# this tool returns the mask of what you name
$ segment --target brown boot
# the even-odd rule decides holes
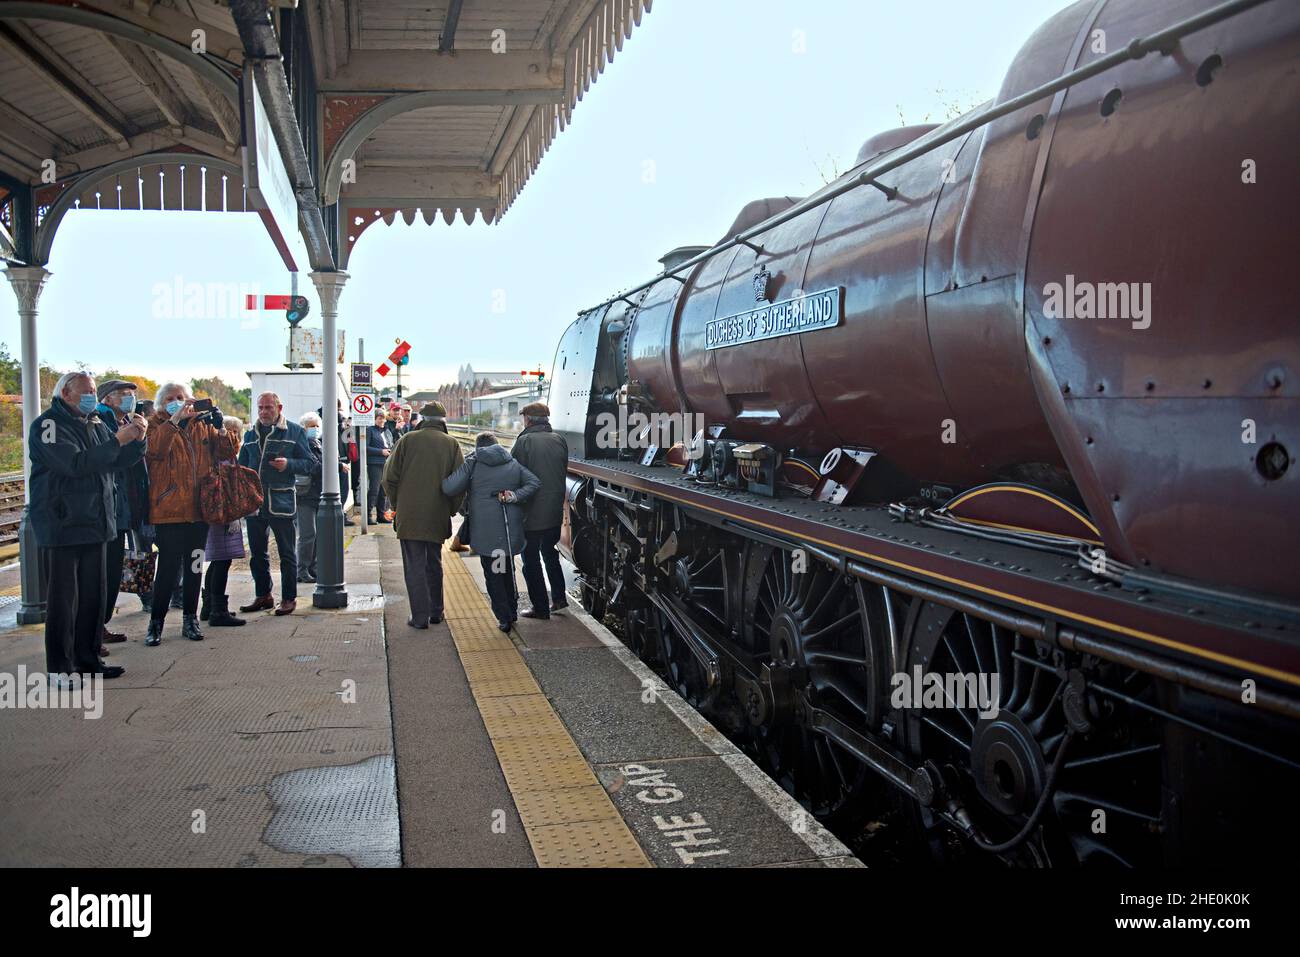
[[[291,599],[282,601],[279,606],[275,611],[275,616],[282,616],[292,614],[296,608],[296,600]]]
[[[257,597],[251,604],[245,606],[241,606],[239,610],[246,613],[272,609],[276,606],[273,597],[269,594]]]
[[[127,636],[122,633],[118,633],[110,631],[105,627],[101,625],[100,634],[101,644],[121,643],[127,640]]]

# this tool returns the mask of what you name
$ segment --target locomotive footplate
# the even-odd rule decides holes
[[[1270,710],[1300,718],[1300,626],[1263,605],[1251,610],[1248,595],[1237,613],[1207,602],[1200,606],[1155,592],[1135,593],[1091,574],[1068,558],[1007,543],[971,538],[955,532],[897,522],[883,506],[842,506],[796,498],[776,499],[718,487],[701,487],[671,467],[650,467],[608,460],[573,459],[569,464],[571,476],[597,480],[599,495],[630,499],[644,509],[652,499],[680,506],[700,522],[789,548],[802,548],[837,567],[913,594],[958,602],[1013,625],[1020,633],[1147,670],[1157,669],[1161,677],[1224,697],[1240,696],[1240,682],[1248,677],[1259,682],[1259,704]]]

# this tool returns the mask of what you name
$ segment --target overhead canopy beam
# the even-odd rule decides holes
[[[58,153],[69,152],[75,148],[71,143],[18,109],[0,99],[0,120],[5,121],[0,126],[11,139],[22,144],[25,148],[40,152],[40,156],[52,158]]]
[[[173,129],[179,131],[187,122],[189,111],[188,106],[176,90],[173,78],[166,74],[158,64],[153,53],[130,42],[108,34],[99,34],[104,43],[117,54],[128,70],[142,86]]]
[[[152,16],[144,16],[128,8],[111,3],[97,3],[92,0],[78,0],[83,6],[76,7],[17,0],[7,0],[0,4],[0,21],[42,20],[69,23],[97,32],[111,34],[155,51],[185,66],[198,76],[205,78],[236,109],[239,103],[238,82],[211,57],[215,49],[211,44],[212,39],[229,36],[192,20],[187,20],[195,30],[202,29],[208,44],[208,55],[193,52],[192,30],[167,28],[166,21],[175,16],[175,11],[155,6]],[[238,38],[232,38],[235,45],[229,58],[234,64],[242,61]],[[112,16],[84,7],[98,7],[111,12]]]
[[[415,197],[424,202],[433,197],[457,197],[468,198],[497,195],[499,188],[498,178],[472,167],[397,167],[376,165],[362,167],[357,172],[357,182],[347,185],[340,198],[343,202],[351,202],[353,197]]]
[[[132,129],[124,114],[119,111],[88,81],[42,40],[27,25],[17,22],[0,23],[0,48],[8,51],[44,82],[62,96],[125,150]]]
[[[381,93],[438,90],[531,90],[561,88],[563,84],[563,68],[553,68],[550,57],[543,51],[525,50],[495,54],[485,50],[459,51],[452,57],[438,57],[421,50],[353,50],[348,62],[319,84],[319,92]]]
[[[335,75],[339,66],[336,46],[334,16],[332,0],[314,0],[316,6],[319,11],[320,31],[322,35],[324,59],[324,72],[327,79]]]
[[[112,0],[78,0],[81,6],[94,9],[118,18],[190,48],[195,41],[194,31],[201,31],[206,51],[232,64],[238,64],[242,61],[243,49],[239,37],[206,23],[185,15],[177,10],[155,4],[146,14]],[[44,4],[24,4],[28,6],[41,6]]]
[[[201,99],[220,130],[230,151],[237,148],[241,141],[239,115],[222,93],[202,76],[195,73],[195,78]]]
[[[463,4],[463,0],[450,0],[439,42],[439,52],[448,53],[452,51],[457,27]]]

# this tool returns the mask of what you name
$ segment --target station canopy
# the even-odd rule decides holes
[[[70,208],[228,210],[263,209],[245,188],[241,149],[247,142],[249,84],[255,83],[277,146],[313,269],[343,269],[362,232],[379,219],[497,221],[517,198],[552,141],[571,120],[575,106],[641,21],[650,0],[80,0],[63,2],[0,2],[0,256],[16,265],[44,265],[60,218]]]

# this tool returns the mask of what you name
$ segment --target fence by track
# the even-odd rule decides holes
[[[24,501],[24,476],[22,472],[0,474],[0,547],[17,542]]]

